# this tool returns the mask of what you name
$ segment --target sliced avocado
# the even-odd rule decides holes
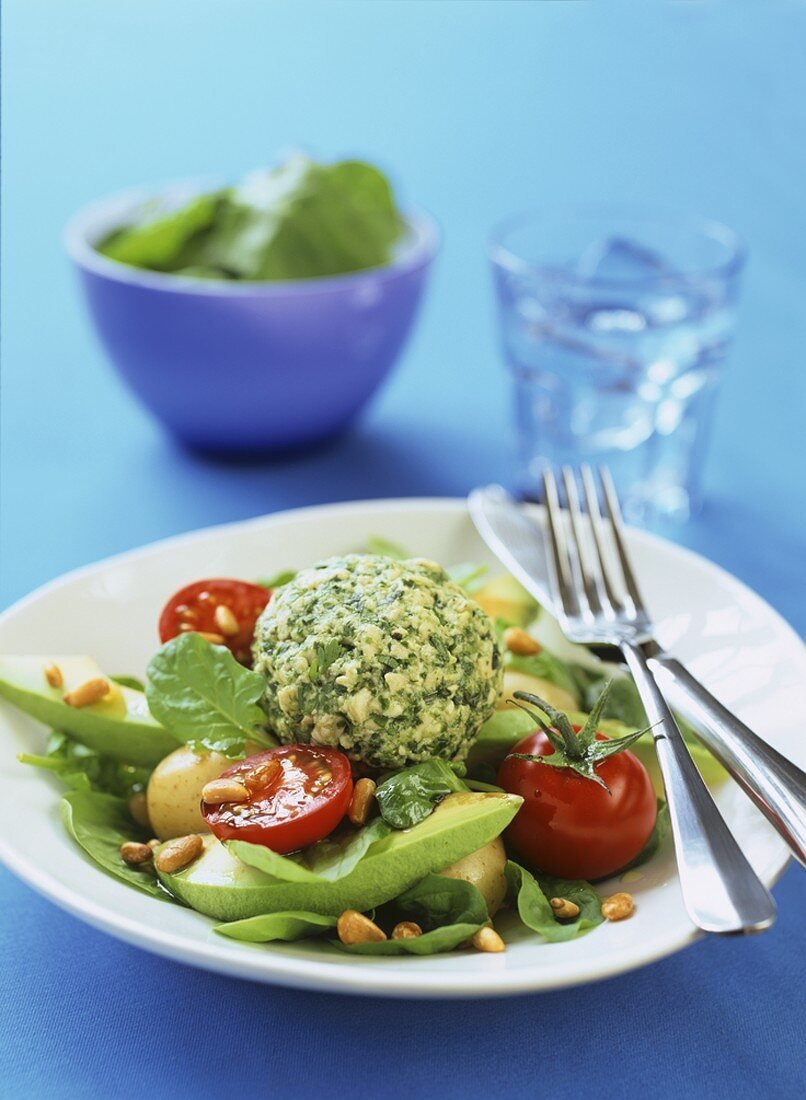
[[[63,702],[63,695],[81,684],[104,675],[94,660],[85,656],[0,656],[0,695],[27,714],[48,726],[57,729],[104,755],[136,765],[152,766],[174,749],[181,742],[150,715],[144,693],[110,682],[110,691],[102,700],[84,707],[72,707]],[[63,685],[57,688],[50,686],[45,677],[45,666],[55,664],[62,673]]]
[[[510,574],[501,574],[486,583],[473,593],[473,598],[494,621],[499,619],[511,625],[526,626],[535,618],[540,609],[539,605],[520,584]]]
[[[395,831],[375,843],[350,873],[336,881],[282,882],[242,862],[213,837],[205,837],[205,853],[185,870],[173,874],[159,873],[160,880],[175,896],[199,912],[226,922],[272,912],[305,911],[336,917],[349,908],[365,911],[393,899],[429,873],[442,870],[499,835],[517,812],[522,800],[514,795],[463,792],[449,795],[426,820],[408,830]]]

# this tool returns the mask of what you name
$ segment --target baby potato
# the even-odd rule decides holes
[[[511,709],[516,705],[511,700],[516,691],[528,692],[540,697],[553,706],[562,711],[579,711],[578,701],[566,690],[549,681],[536,677],[515,669],[505,669],[503,679],[503,689],[497,705],[497,709]]]
[[[503,902],[507,888],[505,874],[507,858],[502,838],[497,837],[480,849],[465,856],[439,873],[446,877],[467,881],[476,887],[481,893],[487,905],[489,916],[493,917]]]
[[[200,812],[201,792],[206,783],[217,778],[235,762],[216,752],[196,753],[186,745],[178,748],[162,760],[153,771],[147,787],[147,802],[148,816],[156,837],[162,841],[194,833],[207,832],[207,826]],[[246,747],[249,753],[260,751],[260,746]]]

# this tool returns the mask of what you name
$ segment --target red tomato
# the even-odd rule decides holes
[[[273,593],[261,586],[238,580],[217,578],[195,582],[177,591],[166,604],[160,616],[158,629],[161,642],[165,642],[186,631],[197,631],[217,635],[239,661],[247,665],[251,665],[251,650],[256,620]]]
[[[202,802],[201,811],[212,832],[221,840],[237,839],[263,845],[282,854],[306,847],[328,836],[342,820],[350,804],[353,787],[350,762],[344,754],[333,748],[299,744],[283,746],[251,756],[224,772],[222,778],[236,778],[246,786],[250,793],[249,801],[212,805]]]
[[[507,757],[498,772],[498,785],[507,791],[522,796],[525,801],[505,833],[507,840],[520,856],[536,869],[563,878],[599,879],[618,871],[638,855],[650,837],[657,815],[656,797],[647,771],[634,754],[625,749],[596,765],[595,770],[609,790],[570,769]],[[537,730],[518,743],[511,752],[550,756],[555,751],[544,732]],[[597,740],[608,740],[603,734],[596,734]]]

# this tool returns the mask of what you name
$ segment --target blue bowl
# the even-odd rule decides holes
[[[355,419],[392,368],[408,336],[438,244],[438,233],[432,218],[419,211],[407,216],[408,229],[391,263],[379,268],[332,277],[272,283],[216,282],[136,269],[105,257],[93,247],[115,228],[133,222],[154,193],[136,192],[101,200],[75,216],[66,228],[65,245],[79,272],[90,311],[104,347],[129,388],[179,441],[194,448],[233,455],[283,451],[312,446],[338,434]],[[204,188],[185,184],[167,188],[159,198],[180,205]]]

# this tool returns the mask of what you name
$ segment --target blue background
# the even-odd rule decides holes
[[[65,570],[148,541],[203,525],[326,500],[409,494],[462,494],[479,481],[511,479],[509,392],[497,352],[483,242],[490,223],[515,208],[568,199],[656,201],[719,217],[743,232],[751,249],[735,355],[726,378],[706,477],[709,499],[704,515],[673,535],[734,571],[804,631],[806,342],[803,180],[806,176],[806,8],[792,3],[675,4],[451,2],[228,3],[208,0],[8,0],[4,6],[2,498],[2,606]],[[707,941],[643,971],[593,987],[502,1002],[398,1003],[310,995],[231,981],[148,956],[85,927],[0,871],[0,1094],[12,1097],[202,1096],[252,1087],[257,1095],[393,1097],[511,1095],[794,1097],[803,1061],[805,877],[791,868],[776,890],[781,915],[773,931],[753,941]],[[417,330],[399,370],[356,432],[329,451],[276,464],[221,465],[196,459],[174,447],[123,391],[95,343],[58,239],[68,215],[87,200],[129,185],[208,173],[235,175],[299,144],[322,156],[368,155],[391,171],[402,197],[431,209],[443,225],[445,244]]]

